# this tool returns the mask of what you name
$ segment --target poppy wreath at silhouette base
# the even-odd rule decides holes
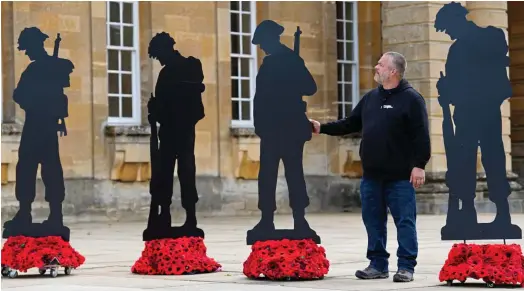
[[[145,243],[145,247],[140,258],[135,263],[131,269],[132,273],[147,275],[182,275],[206,273],[220,271],[221,265],[211,258],[207,257],[206,253],[207,249],[201,237],[183,237],[175,239],[161,239],[149,241]]]
[[[261,241],[255,242],[252,246],[250,255],[243,265],[243,273],[249,278],[255,279],[260,278],[264,278],[272,280],[307,280],[322,279],[328,273],[329,267],[329,262],[326,258],[325,249],[309,239],[301,240],[294,240],[284,239],[282,240],[277,240]]]
[[[53,236],[36,238],[23,236],[17,236],[13,237],[9,237],[5,243],[1,251],[1,264],[15,270],[26,273],[29,268],[42,268],[51,263],[55,258],[62,267],[77,268],[85,262],[85,258],[74,249],[72,248],[70,244],[58,236]]]
[[[521,285],[524,277],[523,270],[523,259],[521,246],[516,244],[507,245],[499,244],[476,245],[474,244],[454,244],[449,253],[446,261],[439,274],[439,278],[440,282],[457,280],[461,282],[465,282],[467,278],[480,279],[487,283],[510,285]]]

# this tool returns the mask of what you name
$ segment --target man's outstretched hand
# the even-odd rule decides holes
[[[311,122],[312,128],[312,132],[316,134],[319,134],[320,132],[320,123],[318,121],[311,119],[308,120]]]

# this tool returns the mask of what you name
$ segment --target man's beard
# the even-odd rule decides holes
[[[374,78],[374,79],[378,84],[382,85],[384,80],[380,75],[379,73],[375,73]]]

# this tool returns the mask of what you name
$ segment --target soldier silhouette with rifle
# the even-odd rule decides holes
[[[259,196],[258,206],[261,211],[261,220],[247,235],[247,243],[251,244],[260,240],[297,239],[312,238],[315,242],[320,243],[320,239],[310,227],[305,218],[305,210],[309,203],[303,168],[303,152],[305,143],[311,139],[312,135],[311,123],[307,117],[307,104],[302,99],[304,95],[309,96],[314,95],[317,90],[316,84],[299,53],[300,36],[301,32],[298,26],[295,35],[295,46],[293,51],[280,42],[280,36],[284,30],[282,26],[271,20],[265,20],[259,24],[254,33],[252,43],[259,46],[267,54],[264,58],[256,79],[256,93],[254,99],[254,119],[255,133],[260,137],[260,168],[258,180]],[[290,206],[293,212],[294,230],[276,230],[274,224],[274,212],[276,208],[276,185],[280,160],[283,161],[289,193]]]
[[[150,183],[151,203],[147,229],[142,233],[145,241],[161,238],[176,238],[184,236],[193,236],[204,237],[204,232],[197,228],[196,207],[198,200],[198,195],[196,187],[196,170],[194,149],[195,145],[195,127],[198,122],[205,117],[201,94],[205,89],[203,82],[204,77],[201,62],[195,58],[182,56],[179,51],[174,50],[175,41],[168,33],[162,32],[155,35],[149,43],[149,57],[158,60],[163,67],[160,71],[155,89],[155,96],[151,95],[148,105],[148,119],[151,126],[151,161],[152,175]],[[180,181],[182,206],[186,212],[186,221],[181,227],[172,227],[170,208],[172,202],[175,162],[178,162],[178,176]],[[157,123],[161,124],[157,134]]]
[[[439,103],[443,110],[443,132],[448,168],[445,179],[449,189],[449,196],[447,220],[441,234],[443,240],[515,239],[521,239],[521,229],[511,222],[508,199],[511,192],[506,170],[506,159],[502,137],[502,125],[501,104],[513,94],[507,71],[509,65],[508,48],[504,33],[501,29],[492,26],[480,27],[465,18],[469,11],[459,3],[451,2],[443,6],[436,15],[435,29],[447,33],[454,42],[449,50],[445,68],[446,73],[441,72],[437,87],[439,94]],[[490,200],[495,203],[497,211],[494,221],[486,224],[478,223],[475,204],[477,175],[477,153],[480,145],[482,161],[486,174]],[[452,117],[450,106],[455,106]]]
[[[44,43],[48,36],[35,26],[23,30],[20,34],[18,40],[18,51],[25,51],[31,62],[22,74],[13,94],[13,99],[25,112],[25,119],[18,153],[19,159],[16,168],[16,179],[15,194],[20,206],[13,219],[4,223],[3,238],[20,235],[32,237],[61,236],[65,241],[69,240],[70,230],[63,225],[62,203],[65,198],[65,189],[63,173],[59,152],[59,136],[68,136],[64,119],[68,117],[68,102],[67,97],[64,93],[64,88],[70,87],[70,75],[73,71],[75,65],[69,60],[58,57],[60,39],[60,34],[57,35],[53,55],[48,55],[44,48]],[[32,204],[36,196],[36,179],[39,164],[41,168],[41,174],[45,189],[45,199],[49,204],[50,210],[48,218],[40,224],[32,222]]]

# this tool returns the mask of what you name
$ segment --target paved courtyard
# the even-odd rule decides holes
[[[316,281],[296,282],[273,282],[247,279],[242,273],[242,264],[249,254],[251,248],[245,244],[246,231],[256,224],[257,217],[215,218],[200,218],[199,224],[206,232],[205,242],[208,249],[208,255],[222,264],[223,270],[217,273],[185,276],[147,276],[131,274],[130,268],[140,256],[144,244],[140,238],[146,223],[98,223],[70,224],[73,247],[86,257],[86,262],[69,276],[64,276],[62,268],[57,278],[39,276],[35,268],[26,273],[21,273],[14,279],[2,278],[1,289],[23,291],[29,290],[110,291],[158,290],[200,291],[259,291],[263,288],[268,291],[351,290],[396,290],[400,289],[421,290],[451,289],[438,281],[438,273],[453,242],[440,242],[440,228],[445,224],[445,216],[419,216],[418,223],[420,252],[414,281],[409,283],[392,283],[392,276],[396,269],[396,230],[390,215],[388,230],[388,250],[391,254],[390,269],[391,275],[389,279],[364,281],[357,279],[354,275],[355,271],[368,265],[365,256],[367,236],[359,214],[343,214],[307,215],[311,225],[321,237],[331,264],[330,270],[325,279]],[[293,226],[291,216],[277,216],[276,221],[277,228],[288,228]],[[484,290],[489,289],[480,281],[471,280],[466,286],[455,287],[470,290]],[[514,215],[514,223],[524,226],[524,215]],[[493,216],[480,216],[481,222],[490,222]],[[523,244],[521,240],[507,242]],[[477,243],[489,243],[488,240]]]

